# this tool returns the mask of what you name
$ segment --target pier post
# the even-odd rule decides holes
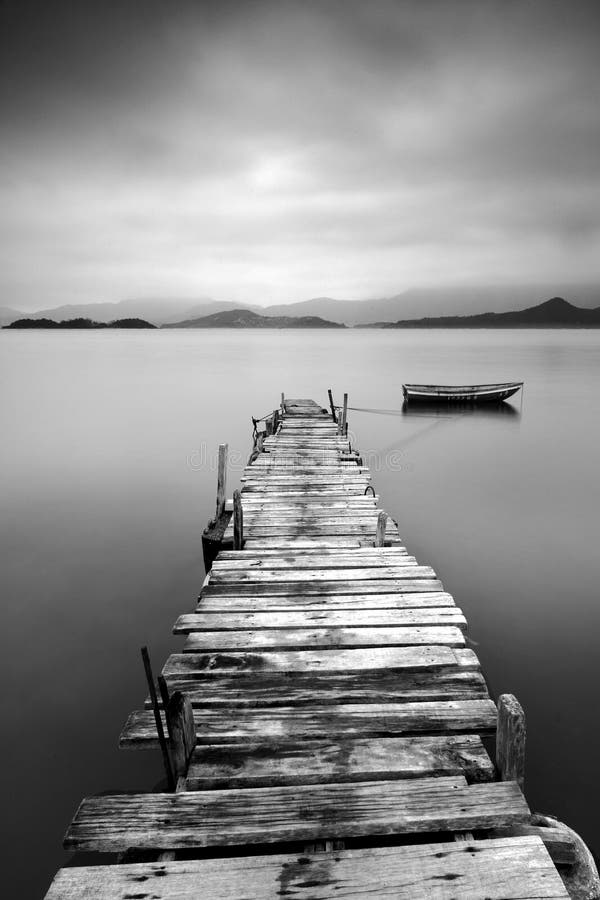
[[[285,399],[284,392],[282,392],[281,395],[281,413],[284,414],[285,414]]]
[[[274,415],[270,415],[265,420],[265,431],[267,437],[273,434],[273,429]]]
[[[348,395],[347,393],[344,393],[343,398],[343,405],[338,417],[338,435],[343,436],[347,433],[347,417]]]
[[[385,536],[387,521],[387,514],[384,510],[378,513],[376,534],[375,547],[383,547],[385,543]]]
[[[192,706],[189,696],[176,690],[170,698],[166,711],[167,724],[171,743],[171,757],[175,778],[178,779],[185,776],[187,772],[189,761],[196,744],[196,731]]]
[[[233,515],[234,519],[233,528],[233,550],[241,550],[243,546],[243,514],[240,490],[235,490],[233,496]]]
[[[332,417],[333,422],[337,424],[337,417],[333,397],[331,389],[328,389],[328,394],[331,411]]]
[[[227,464],[228,444],[219,444],[218,463],[217,491],[216,506],[216,519],[218,520],[224,511],[225,505]]]
[[[167,742],[164,732],[163,723],[160,711],[148,650],[146,646],[141,648],[141,653],[145,671],[159,742],[161,750],[166,778],[169,790],[175,790],[175,780],[173,775]]]
[[[524,785],[526,732],[525,714],[520,704],[513,694],[502,694],[498,700],[498,717],[496,741],[496,764],[502,781],[517,781],[522,790]]]

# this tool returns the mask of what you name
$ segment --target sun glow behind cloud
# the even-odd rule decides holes
[[[211,294],[238,301],[286,301],[324,293],[353,297],[390,293],[418,285],[597,279],[600,275],[600,116],[596,87],[600,73],[597,18],[592,4],[573,2],[568,8],[552,0],[514,4],[460,0],[456,2],[289,2],[245,4],[145,4],[143,17],[136,3],[62,5],[60,17],[24,0],[4,23],[7,46],[0,90],[6,127],[0,158],[0,261],[2,304],[26,307],[157,294],[188,296]]]

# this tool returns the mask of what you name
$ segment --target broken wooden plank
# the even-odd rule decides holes
[[[352,738],[335,741],[330,738],[283,745],[263,743],[201,746],[194,751],[187,774],[186,790],[194,790],[327,783],[464,775],[469,783],[494,780],[494,766],[479,737],[474,735],[385,738],[370,739]]]

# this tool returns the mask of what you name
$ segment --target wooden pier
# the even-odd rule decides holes
[[[160,746],[157,718],[166,736],[162,748],[173,790],[155,793],[104,795],[83,800],[64,838],[67,850],[120,854],[105,866],[77,865],[59,870],[46,900],[137,898],[228,900],[279,898],[569,898],[561,875],[578,861],[575,844],[558,826],[537,824],[523,794],[525,733],[523,710],[512,695],[491,700],[476,654],[465,645],[465,617],[430,566],[421,565],[403,546],[396,523],[382,510],[369,473],[347,436],[346,409],[285,399],[256,436],[255,448],[234,501],[226,501],[224,464],[220,468],[216,516],[209,535],[216,551],[196,609],[179,616],[174,631],[186,637],[181,651],[167,658],[155,704],[151,696],[126,722],[120,740],[122,748],[154,749]]]

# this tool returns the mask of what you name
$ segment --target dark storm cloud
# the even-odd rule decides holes
[[[66,300],[118,299],[131,293],[214,294],[242,300],[296,299],[315,292],[360,296],[431,283],[596,279],[600,274],[598,225],[600,209],[599,23],[594,3],[472,1],[368,2],[181,3],[31,3],[3,4],[0,93],[5,135],[1,152],[2,304],[39,305]]]

